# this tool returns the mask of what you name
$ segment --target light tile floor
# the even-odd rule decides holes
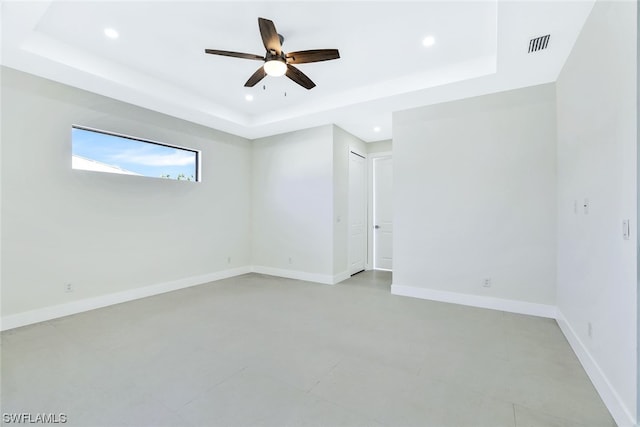
[[[69,426],[395,426],[446,427],[605,427],[616,426],[555,322],[551,320],[390,295],[391,273],[371,271],[359,274],[335,287],[251,274],[4,332],[2,336],[2,413],[67,413]]]

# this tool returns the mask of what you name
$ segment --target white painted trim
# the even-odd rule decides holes
[[[549,318],[556,318],[556,306],[528,302],[522,301],[474,295],[424,288],[396,285],[391,285],[391,293],[397,295],[457,304],[503,311]]]
[[[397,285],[393,284],[391,288],[391,293],[397,295],[484,308],[556,319],[559,326],[609,411],[619,427],[639,427],[638,422],[620,398],[618,394],[604,373],[561,312],[555,306],[528,302],[473,295],[416,287]]]
[[[625,405],[612,385],[596,361],[592,356],[562,313],[558,309],[557,314],[557,323],[565,336],[600,396],[613,417],[617,425],[621,427],[632,427],[638,425],[634,417]]]
[[[70,302],[58,305],[46,307],[2,317],[0,330],[6,330],[92,310],[99,308],[147,297],[186,288],[240,275],[252,272],[250,267],[240,267],[232,269],[191,277],[176,280],[119,292]]]
[[[372,158],[387,157],[392,157],[393,151],[384,151],[386,152],[382,152],[368,153],[368,157],[374,159]]]
[[[367,260],[365,268],[367,270],[374,268],[373,251],[373,202],[374,194],[373,171],[373,162],[374,156],[369,156],[367,159],[367,181],[368,185],[367,200]]]
[[[336,284],[341,282],[351,277],[351,276],[348,271],[344,271],[344,272],[334,275],[332,284]]]
[[[364,189],[365,197],[365,241],[364,270],[368,269],[369,263],[369,242],[369,232],[371,227],[369,207],[370,201],[369,165],[369,159],[366,153],[361,153],[356,147],[349,145],[348,168],[348,188],[351,189],[351,154],[361,157],[364,161],[365,175]],[[351,247],[352,243],[351,238],[351,221],[350,200],[351,195],[348,191],[347,200],[347,248],[348,252],[347,257],[347,264],[350,270],[352,264],[351,255]],[[334,276],[334,284],[339,283],[338,282]]]
[[[385,151],[387,152],[369,153],[367,158],[368,166],[367,176],[368,186],[368,200],[367,202],[368,215],[367,247],[367,263],[366,270],[375,270],[374,249],[374,230],[373,226],[374,208],[373,204],[374,196],[373,165],[374,159],[382,157],[392,157],[392,151]]]
[[[262,266],[252,266],[251,271],[255,273],[286,278],[332,285],[335,279],[333,275],[329,275],[292,270],[281,269],[277,268]]]
[[[368,181],[369,185],[368,200],[368,250],[367,256],[369,264],[367,269],[379,270],[383,270],[385,269],[376,268],[375,264],[374,241],[374,206],[375,194],[374,171],[374,160],[381,158],[393,158],[392,151],[385,151],[387,152],[370,153],[368,159]]]

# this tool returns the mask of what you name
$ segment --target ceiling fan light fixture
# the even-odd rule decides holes
[[[273,76],[281,76],[286,73],[287,69],[286,63],[280,60],[270,60],[264,63],[264,70],[268,75]]]

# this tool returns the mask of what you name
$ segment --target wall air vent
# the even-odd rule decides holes
[[[548,35],[543,36],[531,39],[529,43],[529,46],[528,53],[531,53],[542,50],[547,48],[550,37],[549,33]]]

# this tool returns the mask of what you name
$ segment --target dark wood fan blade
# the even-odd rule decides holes
[[[258,55],[228,51],[208,49],[205,49],[205,53],[219,55],[239,58],[264,61],[266,59],[263,57]]]
[[[281,43],[274,23],[270,20],[263,18],[258,18],[259,26],[260,33],[265,47],[267,51],[274,51],[277,55],[281,55]]]
[[[265,71],[264,72],[264,67],[260,67],[247,81],[244,86],[247,87],[253,87],[267,75]]]
[[[305,88],[309,90],[316,86],[314,82],[302,72],[297,68],[287,63],[287,67],[286,76],[295,82]]]
[[[340,58],[339,50],[335,49],[322,49],[318,50],[309,50],[294,52],[290,52],[286,54],[286,59],[287,63],[292,64],[298,64],[316,62],[331,60]]]

